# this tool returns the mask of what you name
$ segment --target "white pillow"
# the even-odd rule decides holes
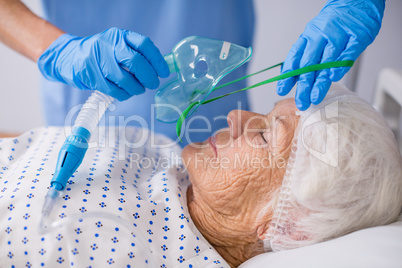
[[[402,213],[396,222],[388,225],[365,229],[347,235],[339,238],[309,246],[291,250],[280,251],[275,253],[271,252],[259,255],[242,264],[240,268],[262,267],[277,268],[285,268],[289,267],[306,268],[318,268],[327,267],[325,268],[354,267],[374,268],[383,267],[402,267]]]

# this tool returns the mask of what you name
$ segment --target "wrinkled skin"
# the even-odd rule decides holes
[[[294,99],[287,99],[277,103],[272,111],[268,115],[263,115],[245,111],[236,110],[229,113],[227,118],[229,127],[218,131],[213,137],[201,143],[194,143],[185,147],[182,153],[182,158],[188,170],[192,184],[187,191],[188,205],[191,217],[200,231],[233,268],[250,258],[263,252],[262,240],[267,230],[272,217],[277,195],[282,182],[290,152],[292,141],[299,117],[295,113],[297,109],[294,103]]]

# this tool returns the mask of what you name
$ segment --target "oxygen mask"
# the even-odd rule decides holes
[[[192,36],[184,39],[175,46],[170,54],[166,55],[165,59],[168,64],[171,73],[177,73],[177,76],[173,78],[165,84],[158,91],[155,96],[156,112],[156,119],[166,123],[171,123],[175,122],[179,119],[182,112],[193,102],[200,103],[207,98],[219,81],[225,76],[249,60],[252,53],[252,49],[243,47],[232,43],[203,37]]]

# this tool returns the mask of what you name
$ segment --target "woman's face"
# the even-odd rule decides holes
[[[277,103],[272,111],[265,115],[239,110],[231,111],[228,115],[227,119],[229,127],[221,130],[204,142],[187,145],[182,152],[182,158],[188,170],[193,188],[189,188],[188,199],[189,208],[192,202],[196,202],[201,209],[214,211],[222,215],[238,217],[237,222],[241,219],[250,218],[256,219],[258,212],[258,206],[266,207],[268,202],[272,202],[272,195],[281,185],[290,151],[291,143],[299,117],[295,113],[296,109],[293,99],[287,99]]]

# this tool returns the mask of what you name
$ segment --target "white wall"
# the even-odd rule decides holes
[[[250,73],[259,70],[284,60],[291,46],[302,32],[307,22],[319,13],[326,0],[283,0],[279,1],[263,0],[255,0],[257,21],[256,38],[253,48],[254,52],[250,66]],[[39,94],[39,72],[35,64],[0,44],[0,131],[22,132],[35,127],[44,125]],[[379,35],[375,41],[365,52],[360,65],[356,88],[358,93],[365,99],[370,101],[373,94],[375,79],[379,71],[385,67],[402,68],[402,36],[401,32],[402,18],[400,14],[402,10],[402,0],[388,0],[382,27]],[[252,109],[257,112],[266,113],[280,97],[275,94],[275,83],[250,90],[251,95]],[[250,79],[249,83],[255,83],[279,73],[279,69]],[[30,0],[27,5],[36,12],[40,12],[40,0]]]
[[[368,47],[365,52],[359,67],[359,73],[357,81],[357,93],[368,101],[372,100],[374,96],[374,88],[377,76],[381,69],[386,67],[402,69],[402,1],[398,0],[387,0],[386,3],[385,15],[383,21],[382,27],[379,34],[373,44]]]

